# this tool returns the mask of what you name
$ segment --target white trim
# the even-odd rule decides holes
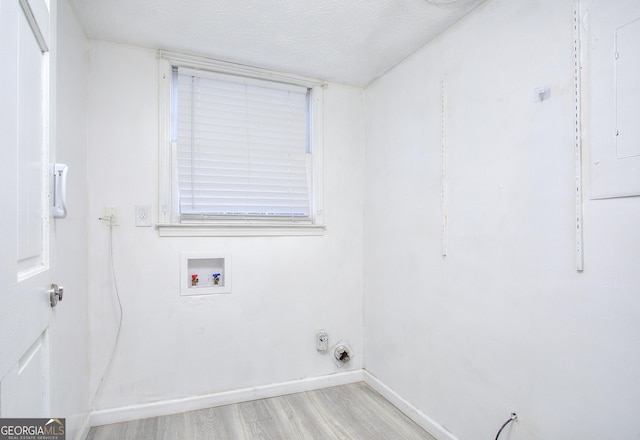
[[[158,215],[159,223],[165,224],[169,224],[177,222],[172,213],[173,199],[172,187],[173,189],[172,154],[173,148],[171,144],[170,101],[172,82],[172,68],[170,63],[163,59],[159,64],[160,77],[159,84],[159,149],[158,153],[159,157],[159,198]]]
[[[227,73],[222,73],[215,71],[198,69],[191,67],[186,67],[178,66],[178,75],[195,76],[201,78],[205,78],[223,82],[240,84],[287,91],[303,94],[306,94],[309,87],[290,83],[276,82],[269,80],[245,76],[232,75]]]
[[[241,76],[260,79],[299,85],[309,88],[325,85],[323,81],[316,79],[298,75],[279,72],[266,69],[233,63],[207,58],[167,51],[158,51],[160,59],[168,60],[172,66],[193,68],[220,73],[225,73],[236,76]]]
[[[160,224],[156,225],[160,237],[201,237],[224,236],[319,236],[324,235],[325,227],[322,225],[314,225],[308,224],[302,225],[275,225],[253,224],[186,224]]]
[[[323,91],[326,85],[312,87],[311,98],[313,101],[311,104],[311,122],[310,127],[311,145],[313,158],[312,175],[312,217],[315,226],[324,226],[324,95]]]
[[[363,370],[364,382],[370,386],[420,426],[437,440],[459,440],[455,436],[441,425],[421,411],[390,388],[384,384],[377,378],[365,370]]]
[[[87,413],[83,416],[76,416],[72,418],[77,419],[82,418],[82,422],[81,422],[74,438],[74,440],[83,440],[87,438],[91,427],[90,423],[91,419],[90,417],[90,413]],[[70,426],[72,422],[70,421],[71,417],[67,417],[67,431]]]
[[[364,370],[355,370],[347,372],[323,376],[243,389],[200,396],[195,396],[116,408],[96,410],[91,413],[91,427],[128,421],[145,418],[161,416],[237,403],[254,400],[279,396],[364,381],[365,377]]]

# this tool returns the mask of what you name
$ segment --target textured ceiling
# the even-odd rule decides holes
[[[89,38],[179,52],[307,76],[323,80],[363,87],[369,84],[472,10],[485,0],[194,0],[70,0]]]

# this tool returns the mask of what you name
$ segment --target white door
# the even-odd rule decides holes
[[[50,0],[0,0],[0,57],[3,61],[0,76],[0,192],[2,199],[0,207],[0,272],[0,417],[22,417],[33,418],[49,416],[49,327],[55,313],[50,303],[49,292],[52,281],[50,243],[50,206],[49,123],[50,117],[49,54]]]

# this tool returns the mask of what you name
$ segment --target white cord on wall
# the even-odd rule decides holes
[[[106,377],[110,371],[115,355],[115,353],[120,337],[123,319],[123,310],[119,292],[114,264],[113,251],[113,222],[114,216],[112,215],[105,217],[100,217],[99,220],[105,221],[109,221],[109,253],[112,278],[119,310],[120,312],[118,326],[116,336],[110,356],[106,366],[102,374],[90,405],[91,411],[95,410],[94,404],[102,389],[103,384]]]

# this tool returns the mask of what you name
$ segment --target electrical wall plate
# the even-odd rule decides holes
[[[109,220],[110,218],[110,223],[108,223],[112,226],[116,226],[120,225],[119,220],[119,208],[115,207],[109,207],[105,206],[103,210],[103,216],[100,218],[104,220]]]
[[[147,205],[135,205],[135,225],[138,227],[150,227],[152,224],[151,211],[151,207]]]
[[[327,351],[329,347],[329,337],[327,332],[323,330],[321,330],[316,333],[316,340],[317,350],[320,351]]]

